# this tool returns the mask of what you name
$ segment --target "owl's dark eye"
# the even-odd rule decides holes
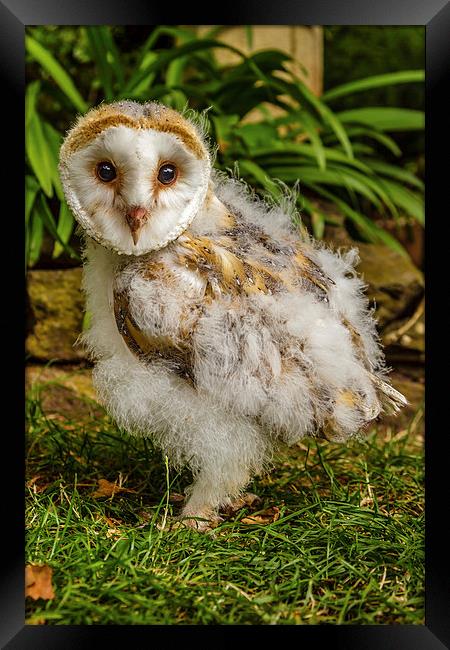
[[[175,165],[171,163],[165,163],[161,165],[158,174],[158,180],[163,184],[167,185],[172,184],[176,180],[177,176],[177,169]]]
[[[96,171],[98,178],[104,182],[110,182],[115,179],[117,175],[115,167],[112,163],[106,161],[102,161],[97,164]]]

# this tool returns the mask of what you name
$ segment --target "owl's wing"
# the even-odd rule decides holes
[[[176,286],[177,268],[188,274],[193,273],[203,288],[197,300],[187,301],[185,312],[181,311],[178,326],[172,333],[162,336],[150,335],[139,327],[131,314],[128,291],[114,291],[114,309],[117,327],[127,346],[136,357],[145,361],[161,361],[181,377],[194,384],[192,337],[196,322],[208,304],[225,296],[232,299],[257,293],[275,293],[281,288],[298,290],[298,280],[305,291],[312,290],[325,301],[334,282],[313,260],[307,248],[297,248],[290,252],[291,264],[277,268],[269,262],[276,257],[277,251],[273,252],[274,257],[265,259],[237,254],[235,243],[226,237],[214,240],[204,237],[193,237],[186,233],[173,248],[170,263],[165,265],[149,263],[145,275],[148,280],[165,278],[168,293]],[[374,385],[382,404],[396,411],[407,403],[405,398],[388,383],[372,372],[360,334],[346,319],[342,317],[342,323],[349,331],[356,353]],[[361,396],[350,391],[346,391],[338,398],[362,411],[367,422],[378,415],[379,407],[364,403]]]
[[[121,291],[114,290],[114,313],[118,330],[127,346],[135,357],[145,362],[157,361],[163,362],[174,372],[191,383],[193,383],[191,356],[191,332],[180,327],[171,335],[151,335],[138,325],[131,312],[129,294],[127,290]]]

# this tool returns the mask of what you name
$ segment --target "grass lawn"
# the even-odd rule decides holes
[[[280,451],[271,474],[256,479],[249,488],[264,500],[251,513],[245,508],[226,520],[209,535],[186,529],[170,529],[170,518],[180,511],[180,496],[190,477],[167,470],[164,458],[147,441],[130,437],[120,431],[96,403],[60,384],[34,382],[27,392],[27,424],[26,561],[32,564],[46,564],[52,568],[55,597],[49,600],[26,598],[27,624],[320,624],[424,624],[424,468],[422,407],[417,408],[399,428],[386,421],[372,430],[366,441],[344,445],[313,440]],[[269,508],[279,516],[265,524],[247,523],[249,515]],[[121,487],[111,496],[99,496],[99,478]]]

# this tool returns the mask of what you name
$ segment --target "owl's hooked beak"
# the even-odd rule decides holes
[[[148,211],[142,207],[132,207],[126,214],[126,219],[131,232],[131,234],[134,244],[136,245],[143,227],[147,221],[149,217]]]

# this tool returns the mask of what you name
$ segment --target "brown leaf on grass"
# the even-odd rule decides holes
[[[221,512],[227,515],[232,515],[240,510],[245,507],[255,509],[262,503],[262,499],[257,495],[252,493],[247,492],[234,499],[232,499],[230,503],[226,505],[221,508]]]
[[[25,572],[25,595],[30,597],[36,600],[40,598],[47,600],[55,598],[55,595],[52,584],[52,568],[47,565],[27,565]]]
[[[84,466],[88,465],[87,464],[87,461],[78,455],[76,455],[73,451],[69,451],[70,456],[74,458],[78,463]]]
[[[36,494],[43,492],[50,484],[47,482],[40,484],[38,484],[39,479],[43,479],[41,475],[36,475],[27,481],[26,485],[28,488],[32,488],[33,493]]]
[[[108,525],[108,528],[106,533],[106,537],[109,538],[113,537],[116,539],[120,538],[122,534],[122,530],[119,526],[123,525],[122,521],[118,519],[105,516],[104,518]]]
[[[274,522],[278,520],[280,515],[280,509],[276,506],[272,506],[256,514],[246,517],[241,520],[241,523],[248,524],[248,525],[253,524],[266,525]]]
[[[93,498],[106,497],[110,497],[117,493],[121,492],[136,493],[136,491],[132,489],[126,488],[119,485],[115,482],[113,483],[102,478],[97,481],[98,485],[98,489],[92,493]]]
[[[106,531],[106,536],[109,540],[109,538],[120,539],[122,535],[122,530],[118,528],[108,528],[107,533]]]
[[[185,500],[185,496],[181,494],[174,492],[169,494],[169,501],[172,503],[177,503],[182,502]]]

